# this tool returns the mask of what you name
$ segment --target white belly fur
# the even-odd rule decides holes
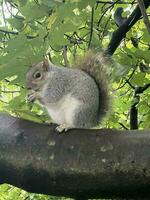
[[[72,95],[67,95],[64,97],[59,101],[55,103],[46,105],[47,110],[54,123],[61,124],[65,124],[63,123],[73,126],[73,118],[75,111],[78,107],[80,104],[79,100],[78,100],[73,97],[70,96]]]

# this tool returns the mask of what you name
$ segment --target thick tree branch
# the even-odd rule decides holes
[[[118,198],[135,198],[140,199],[145,198],[149,199],[150,195],[149,191],[150,185],[150,154],[148,153],[150,148],[150,131],[132,131],[101,130],[71,130],[66,134],[57,134],[55,131],[55,127],[31,122],[23,120],[0,114],[0,183],[8,183],[26,190],[32,192],[47,194],[58,196],[63,196],[83,199],[86,198]]]
[[[126,34],[136,22],[140,19],[141,15],[141,12],[139,7],[138,5],[135,9],[125,22],[113,33],[111,40],[106,51],[107,54],[112,55],[113,55],[113,54],[119,45],[121,41],[125,36]],[[150,1],[148,0],[144,0],[145,8],[148,8],[150,4]]]

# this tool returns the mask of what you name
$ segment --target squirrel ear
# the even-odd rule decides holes
[[[43,68],[45,71],[49,71],[49,61],[46,59],[44,59],[43,62]]]
[[[31,68],[35,66],[37,64],[33,63],[35,64],[31,64],[30,68],[31,66]]]

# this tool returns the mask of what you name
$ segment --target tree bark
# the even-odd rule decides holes
[[[146,198],[150,199],[150,130],[144,131],[121,131],[105,129],[97,130],[86,130],[76,129],[68,131],[66,134],[59,134],[55,132],[55,126],[40,124],[0,114],[0,183],[8,183],[31,192],[60,196],[71,197],[78,199],[95,198],[138,198],[136,199]]]

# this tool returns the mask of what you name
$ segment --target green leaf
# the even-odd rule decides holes
[[[143,128],[150,128],[150,113],[149,113],[144,121],[142,125],[143,125]]]
[[[144,32],[143,37],[143,42],[147,42],[146,43],[150,42],[150,37],[149,33],[146,28],[144,29],[143,30],[143,34]]]
[[[21,7],[27,5],[25,4],[29,1],[27,0],[18,0],[18,2]]]
[[[61,4],[62,2],[63,1],[58,2],[60,1],[50,0],[40,0],[40,4],[42,4],[48,7],[49,8],[53,8],[57,5]]]
[[[22,29],[24,26],[24,18],[23,17],[19,17],[15,16],[18,18],[10,18],[6,20],[10,23],[11,26],[18,30],[22,30]]]
[[[42,18],[46,16],[48,16],[47,10],[46,10],[44,6],[39,5],[34,2],[27,1],[29,2],[24,6],[20,8],[20,11],[22,15],[26,17],[27,20],[33,20]]]
[[[81,1],[78,3],[78,7],[81,9],[86,8],[88,6],[89,6],[93,7],[96,2],[96,0],[88,0],[84,1],[85,0]]]
[[[144,86],[144,84],[149,83],[149,81],[146,77],[145,79],[145,73],[137,72],[133,75],[133,76],[130,81],[131,83],[132,84],[136,86]]]
[[[67,4],[63,3],[61,6],[56,9],[57,13],[57,19],[59,23],[62,23],[62,20],[65,20],[65,18],[69,18],[71,21],[72,17],[76,16],[75,15],[75,11],[74,13],[75,5],[77,4],[73,3],[65,3]]]
[[[145,62],[150,63],[150,55],[149,57],[150,53],[150,50],[144,50],[138,49],[138,51],[137,49],[135,53],[137,57],[138,58],[146,60],[145,61]]]

